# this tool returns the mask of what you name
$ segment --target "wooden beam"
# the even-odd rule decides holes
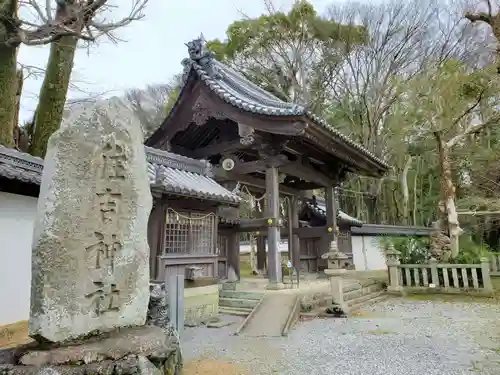
[[[333,181],[327,176],[321,172],[316,170],[310,165],[307,166],[300,162],[293,162],[295,163],[285,165],[280,167],[280,171],[285,173],[289,175],[297,177],[306,181],[313,182],[321,186],[325,187],[331,185]]]
[[[253,161],[241,163],[237,163],[233,169],[230,171],[239,174],[243,174],[241,175],[257,172],[261,172],[265,171],[266,167],[264,162],[260,160],[255,160],[257,161]]]
[[[269,158],[265,160],[257,160],[248,162],[236,163],[234,167],[231,171],[232,172],[240,174],[245,174],[257,172],[265,172],[267,165],[271,164],[275,166],[280,166],[285,165],[292,162],[288,160],[288,158],[284,155],[277,155],[279,156]]]
[[[223,181],[238,181],[244,184],[252,187],[261,192],[265,192],[265,183],[264,179],[257,178],[252,176],[238,174],[231,171],[226,171],[219,167],[215,167],[213,170],[215,178],[218,182]],[[282,184],[279,185],[281,195],[294,195],[306,198],[309,197],[307,191],[302,191],[290,188]]]
[[[223,153],[230,153],[249,148],[252,146],[250,145],[245,145],[241,144],[239,139],[233,140],[221,142],[197,149],[190,152],[191,157],[197,159],[204,158]]]
[[[177,132],[185,130],[188,127],[192,120],[192,108],[198,99],[200,91],[200,87],[205,85],[198,81],[195,77],[191,76],[181,92],[182,93],[176,101],[168,116],[165,119],[158,129],[146,140],[145,144],[146,146],[157,147],[162,144],[167,140],[171,140]],[[191,72],[192,75],[197,73]]]
[[[299,191],[308,190],[314,190],[322,187],[322,186],[312,182],[308,182],[301,180],[294,182],[285,182],[284,185],[292,189],[299,190]]]
[[[304,227],[300,228],[294,228],[293,230],[293,234],[298,235],[300,239],[301,238],[321,238],[327,234],[328,234],[327,227]]]

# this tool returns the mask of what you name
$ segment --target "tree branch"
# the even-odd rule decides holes
[[[478,107],[482,100],[485,92],[486,90],[486,88],[484,88],[479,94],[475,102],[454,121],[453,120],[453,125],[454,125],[458,124],[461,120],[471,113],[474,109]]]
[[[446,145],[449,149],[450,148],[454,146],[467,136],[475,133],[481,130],[482,129],[492,125],[499,122],[500,120],[500,114],[497,114],[491,118],[487,121],[483,123],[472,125],[471,125],[463,132],[455,136],[447,142],[446,141]]]
[[[492,15],[484,12],[483,12],[475,14],[471,13],[466,13],[464,17],[473,23],[481,21],[486,23],[490,25],[492,25]]]
[[[39,0],[25,0],[22,5],[32,8],[41,22],[38,26],[35,22],[30,22],[16,18],[15,20],[1,19],[0,22],[5,24],[8,22],[10,27],[15,23],[15,33],[6,43],[12,46],[17,46],[21,44],[32,45],[30,46],[48,44],[56,41],[65,36],[72,36],[85,41],[95,41],[97,37],[106,34],[112,38],[109,33],[113,30],[126,26],[133,21],[144,18],[143,12],[149,0],[135,0],[128,16],[116,22],[106,23],[102,23],[94,19],[100,11],[108,9],[107,0],[84,0],[80,1],[58,0],[56,9],[55,18],[52,13],[53,12],[50,0],[45,0],[45,12],[43,12],[39,4]]]

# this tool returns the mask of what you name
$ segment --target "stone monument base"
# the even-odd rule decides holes
[[[61,344],[44,344],[32,343],[14,348],[0,350],[0,375],[84,375],[88,374],[105,375],[119,374],[124,375],[134,374],[153,375],[179,375],[181,359],[178,341],[163,329],[159,327],[146,325],[141,327],[123,328],[115,331]]]

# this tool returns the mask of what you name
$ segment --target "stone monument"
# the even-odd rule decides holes
[[[28,334],[38,342],[0,354],[0,374],[129,374],[148,374],[177,373],[175,340],[163,327],[145,325],[150,301],[149,270],[149,249],[147,239],[147,225],[152,203],[140,124],[112,118],[113,111],[98,108],[91,117],[66,123],[50,138],[44,167],[33,239],[31,304]]]
[[[30,324],[30,336],[54,342],[76,338],[94,331],[108,331],[119,327],[143,325],[146,319],[149,296],[149,249],[147,239],[147,225],[152,203],[141,129],[127,124],[112,122],[106,114],[96,113],[91,120],[82,124],[77,121],[65,125],[50,138],[45,160],[33,240]]]

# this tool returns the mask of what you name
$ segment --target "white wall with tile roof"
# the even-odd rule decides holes
[[[34,222],[37,206],[37,198],[8,193],[0,192],[0,326],[29,318],[30,291],[31,277],[31,247]]]
[[[381,238],[380,236],[361,235],[351,236],[352,245],[353,261],[356,271],[370,271],[383,270],[387,269],[384,252],[380,242]]]

